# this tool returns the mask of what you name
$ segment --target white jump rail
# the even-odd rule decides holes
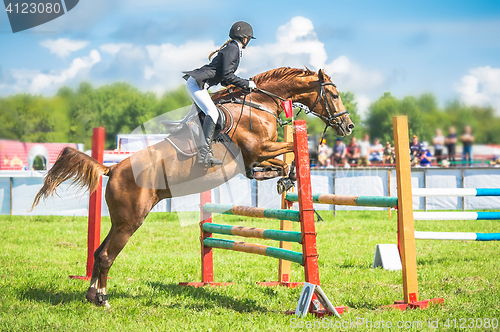
[[[473,197],[496,196],[500,196],[500,188],[412,188],[412,195],[416,197],[446,196],[463,197]]]

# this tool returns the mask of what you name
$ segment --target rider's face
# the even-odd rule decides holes
[[[249,42],[250,42],[250,38],[249,37],[245,37],[244,39],[243,37],[243,45],[242,43],[243,48],[246,48],[247,47]]]

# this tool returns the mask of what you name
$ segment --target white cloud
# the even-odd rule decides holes
[[[303,68],[304,64],[315,71],[323,67],[326,71],[339,86],[342,91],[351,90],[356,92],[373,90],[385,83],[385,77],[377,71],[369,71],[352,62],[345,56],[340,56],[328,63],[328,56],[323,43],[319,41],[311,21],[306,18],[298,16],[293,18],[287,23],[279,27],[276,33],[276,42],[257,46],[250,45],[244,52],[237,74],[243,77],[249,77],[264,71],[283,66]],[[220,46],[211,41],[195,42],[190,41],[178,46],[172,44],[152,45],[146,46],[149,59],[145,63],[143,88],[151,89],[160,94],[171,88],[183,83],[181,71],[197,68],[208,62],[207,55]],[[120,54],[133,51],[130,48],[120,46]],[[109,49],[117,50],[121,44],[114,44]]]
[[[371,99],[365,95],[357,94],[355,96],[355,102],[357,103],[357,107],[358,113],[362,119],[363,121],[368,113],[368,109],[371,103]]]
[[[34,93],[40,93],[40,92],[58,87],[67,81],[75,77],[85,71],[89,69],[97,63],[101,61],[101,56],[97,50],[92,50],[88,57],[75,58],[72,62],[69,68],[57,73],[46,74],[40,73],[31,76],[30,91]]]
[[[99,47],[102,52],[107,53],[111,55],[115,55],[119,52],[124,48],[132,48],[133,46],[133,44],[127,43],[110,43],[108,44],[104,44]]]
[[[198,68],[207,63],[208,54],[219,47],[211,40],[204,41],[187,41],[179,46],[169,43],[143,46],[127,43],[107,43],[100,46],[99,51],[93,50],[88,57],[76,58],[68,69],[44,74],[39,71],[14,70],[15,87],[10,86],[11,90],[21,91],[44,92],[53,91],[57,87],[75,82],[79,77],[84,77],[95,84],[104,84],[118,80],[126,80],[142,89],[161,94],[184,83],[182,79],[182,71]],[[377,71],[364,69],[343,54],[330,60],[323,44],[318,38],[311,20],[298,15],[277,29],[275,42],[266,44],[257,44],[258,40],[251,43],[249,47],[245,50],[237,74],[243,77],[248,77],[275,68],[285,66],[301,68],[305,65],[314,70],[322,68],[330,75],[341,91],[352,91],[356,94],[369,95],[385,83],[386,77]],[[62,57],[86,46],[89,42],[59,39],[55,41],[44,41],[42,46],[47,47]],[[101,60],[100,52],[108,55]]]
[[[307,18],[298,16],[293,18],[287,23],[279,27],[276,34],[276,42],[264,45],[250,46],[245,51],[241,66],[240,73],[251,75],[277,67],[286,66],[301,68],[305,65],[312,69],[317,70],[323,68],[339,86],[340,90],[369,91],[377,88],[385,83],[386,79],[384,75],[374,70],[367,70],[349,60],[346,56],[342,55],[328,63],[328,55],[325,49],[324,43],[320,42],[314,30],[313,23]]]
[[[214,41],[207,41],[205,42],[191,42],[178,46],[172,44],[152,45],[145,46],[147,50],[150,60],[150,64],[146,66],[144,76],[146,80],[158,79],[166,87],[172,87],[173,84],[178,84],[182,82],[182,70],[191,70],[201,66],[207,62],[208,54],[216,48]]]
[[[500,68],[492,68],[489,66],[484,67],[480,67],[469,70],[469,75],[464,76],[459,83],[455,85],[456,90],[460,95],[462,101],[469,105],[479,105],[481,106],[490,105],[497,110],[497,114],[500,114]]]
[[[73,40],[66,38],[60,38],[55,40],[48,39],[41,42],[40,43],[41,46],[49,49],[51,53],[56,55],[62,58],[69,56],[73,52],[77,51],[84,48],[90,44],[90,42],[81,40]]]

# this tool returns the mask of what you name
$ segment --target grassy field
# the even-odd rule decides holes
[[[233,286],[214,288],[177,287],[177,282],[200,280],[199,229],[197,225],[181,227],[177,215],[157,214],[150,215],[119,256],[111,270],[107,289],[112,309],[97,308],[84,300],[88,282],[68,279],[69,274],[83,274],[85,269],[87,219],[82,217],[0,217],[0,331],[57,330],[64,331],[290,331],[303,324],[305,330],[316,322],[316,327],[309,330],[320,330],[317,320],[311,317],[301,320],[281,314],[285,310],[295,309],[301,289],[269,288],[256,286],[255,281],[274,281],[277,276],[277,259],[223,250],[215,250],[215,281],[237,282]],[[334,305],[348,305],[349,311],[343,315],[344,330],[381,330],[381,320],[386,331],[390,322],[393,330],[432,330],[428,324],[439,324],[439,329],[463,330],[458,327],[477,327],[481,322],[483,330],[500,330],[500,273],[500,242],[432,241],[417,241],[417,252],[420,299],[443,297],[445,304],[425,310],[383,310],[379,307],[402,299],[402,272],[371,268],[375,246],[379,243],[396,243],[396,217],[388,220],[386,212],[366,212],[342,211],[334,218],[330,212],[320,212],[326,222],[316,223],[322,287]],[[416,230],[487,232],[500,232],[499,221],[454,221],[442,222],[416,221]],[[277,222],[231,216],[216,216],[215,222],[276,229]],[[303,281],[303,268],[293,263],[292,281]],[[333,319],[321,322],[332,330],[339,330],[340,321]],[[111,224],[105,217],[102,229],[103,239]],[[300,250],[299,245],[294,245],[294,250]],[[259,243],[276,244],[254,240]]]

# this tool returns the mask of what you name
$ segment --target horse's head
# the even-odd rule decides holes
[[[310,113],[320,118],[329,126],[335,129],[337,135],[342,136],[350,135],[354,127],[348,113],[343,104],[336,86],[321,68],[317,73],[308,69],[302,69],[282,67],[259,74],[252,78],[259,88],[258,91],[264,94],[266,99],[269,98],[277,105],[279,100],[291,99],[308,107],[305,113]]]
[[[324,70],[322,69],[313,75],[302,76],[302,78],[305,82],[307,87],[303,88],[308,92],[301,94],[303,99],[307,104],[309,108],[309,112],[323,120],[327,125],[333,128],[338,136],[346,136],[351,134],[354,127],[353,123],[349,117],[349,112],[345,109],[336,86],[331,80],[329,76],[325,74]]]

